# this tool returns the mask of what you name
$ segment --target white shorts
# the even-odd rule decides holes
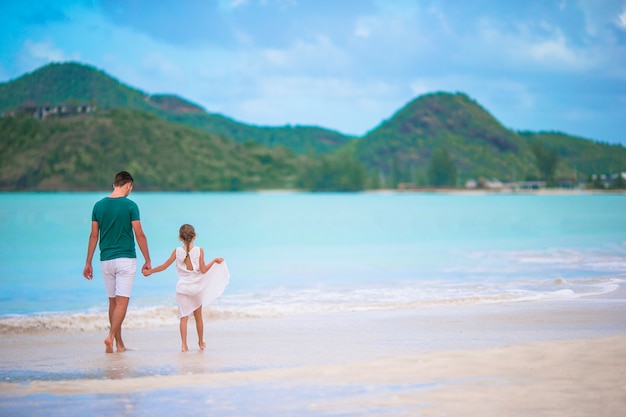
[[[130,297],[133,284],[136,273],[136,258],[118,258],[113,260],[101,261],[101,268],[108,297],[111,298],[118,296]]]

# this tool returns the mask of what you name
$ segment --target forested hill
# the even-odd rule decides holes
[[[622,146],[604,144],[559,133],[516,132],[506,128],[480,105],[463,93],[433,93],[416,98],[365,136],[356,146],[358,158],[369,167],[377,167],[398,182],[420,182],[425,185],[429,182],[427,168],[435,151],[445,149],[462,178],[497,178],[504,181],[521,181],[527,179],[539,179],[543,176],[538,166],[537,150],[554,154],[556,169],[555,178],[567,179],[586,178],[590,175],[626,170],[626,149]]]
[[[428,165],[432,152],[441,147],[449,151],[459,170],[469,177],[485,176],[509,179],[515,175],[515,169],[522,179],[524,174],[535,170],[534,158],[525,139],[502,125],[483,108],[464,94],[435,93],[420,97],[409,103],[388,120],[384,122],[367,135],[365,139],[358,144],[358,156],[370,166],[382,166],[390,173],[394,168],[402,181],[411,181],[410,173]]]
[[[68,103],[96,104],[100,109],[115,108],[123,108],[149,110],[154,110],[156,105],[150,103],[150,97],[138,90],[125,85],[101,71],[89,66],[75,63],[66,63],[62,64],[50,64],[9,82],[0,84],[0,113],[16,109],[22,105],[54,105]]]
[[[92,67],[77,63],[68,63],[58,64],[52,63],[9,82],[0,84],[0,113],[17,110],[24,105],[37,106],[67,104],[91,104],[102,110],[117,108],[149,111],[164,119],[199,128],[209,133],[218,134],[240,143],[251,141],[268,146],[282,145],[299,153],[329,153],[344,145],[353,138],[335,131],[314,126],[263,127],[244,124],[222,115],[207,112],[200,106],[178,96],[161,94],[151,95],[126,85],[103,72]]]
[[[220,136],[164,120],[148,112],[124,109],[101,110],[92,116],[51,118],[41,121],[27,115],[0,118],[0,190],[8,191],[27,190],[106,190],[111,188],[112,175],[119,170],[128,170],[136,176],[136,190],[224,190],[231,191],[257,189],[291,188],[296,180],[301,157],[283,147],[269,148],[252,142],[241,144]]]
[[[0,86],[0,190],[64,190],[109,187],[111,171],[117,169],[135,170],[145,177],[139,188],[173,190],[225,190],[285,188],[349,191],[370,188],[395,188],[401,183],[418,186],[463,186],[467,180],[484,178],[505,181],[543,180],[553,184],[563,180],[578,182],[592,176],[626,171],[626,150],[623,146],[606,144],[555,132],[516,132],[506,128],[485,109],[465,94],[440,92],[417,97],[363,137],[355,138],[322,127],[310,126],[263,127],[244,124],[222,115],[209,113],[198,105],[176,95],[158,94],[150,95],[128,86],[92,67],[76,63],[48,65]],[[33,117],[32,108],[61,104],[86,104],[97,110],[86,114],[57,115],[38,120]]]

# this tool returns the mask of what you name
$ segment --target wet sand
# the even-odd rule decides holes
[[[203,353],[192,347],[196,340],[191,319],[189,330],[191,352],[181,353],[177,327],[128,330],[124,338],[131,351],[104,355],[103,333],[43,331],[36,334],[2,334],[0,372],[0,415],[50,415],[49,410],[68,416],[91,415],[215,415],[226,416],[257,415],[331,416],[360,415],[391,416],[621,416],[626,405],[626,321],[622,292],[604,298],[506,304],[441,306],[416,310],[368,311],[255,319],[224,319],[205,323],[207,348]]]

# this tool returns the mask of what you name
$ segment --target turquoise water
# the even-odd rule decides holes
[[[585,194],[559,195],[477,195],[426,193],[363,193],[351,194],[281,193],[134,193],[129,197],[139,204],[143,227],[148,238],[153,267],[163,262],[178,244],[178,227],[185,222],[194,225],[198,235],[196,244],[204,248],[207,257],[222,256],[228,261],[232,282],[214,307],[223,313],[266,315],[312,310],[355,309],[396,307],[417,308],[421,305],[440,302],[504,302],[555,297],[577,297],[614,290],[626,276],[626,196]],[[95,278],[89,282],[82,277],[92,204],[109,193],[0,193],[0,317],[99,312],[107,306],[97,258],[94,262]],[[175,271],[171,269],[146,279],[138,273],[130,306],[137,309],[174,308]]]

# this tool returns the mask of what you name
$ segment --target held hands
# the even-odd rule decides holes
[[[160,272],[167,268],[174,260],[175,253],[173,253],[171,258],[163,264],[152,269],[150,263],[147,262],[143,267],[141,271],[145,278],[155,273]],[[201,264],[200,269],[204,274],[214,263],[220,264],[224,262],[224,259],[220,257],[216,257],[207,265],[203,267]],[[206,268],[206,270],[203,269]]]

